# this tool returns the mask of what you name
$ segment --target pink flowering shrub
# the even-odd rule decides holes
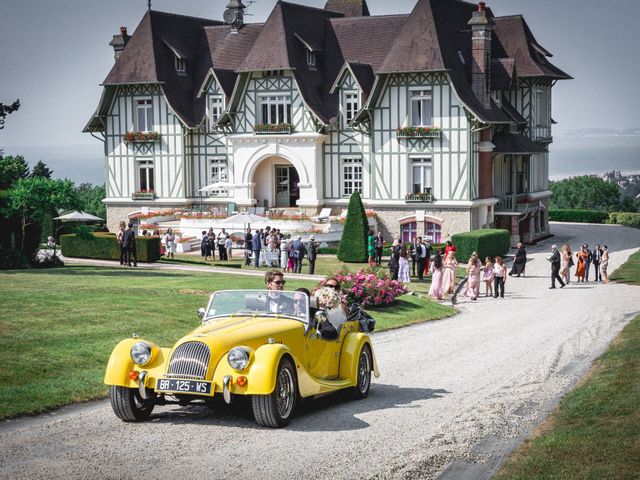
[[[401,282],[393,280],[387,275],[384,269],[376,269],[369,268],[363,269],[356,273],[345,271],[338,271],[332,276],[341,282],[341,293],[347,304],[357,303],[364,307],[369,306],[382,306],[392,304],[400,296],[408,292],[408,289]],[[319,284],[319,289],[324,285],[324,281]]]

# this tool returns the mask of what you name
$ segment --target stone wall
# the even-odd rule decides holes
[[[121,221],[128,222],[128,216],[129,214],[141,211],[145,206],[149,208],[149,211],[176,208],[185,208],[185,205],[179,205],[163,204],[162,206],[154,205],[153,206],[143,205],[139,203],[133,203],[129,204],[118,204],[117,206],[109,205],[106,206],[107,215],[106,216],[106,225],[110,232],[116,232]]]
[[[449,239],[453,234],[470,231],[471,227],[471,211],[458,209],[426,209],[426,215],[427,219],[441,224],[441,234],[443,240]],[[417,209],[376,208],[377,215],[380,229],[386,238],[399,238],[401,233],[400,219],[411,216],[415,216]],[[418,226],[418,235],[424,235],[424,224]]]

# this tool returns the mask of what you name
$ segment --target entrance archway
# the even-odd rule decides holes
[[[287,208],[292,207],[296,207],[297,203],[300,198],[300,176],[293,164],[284,158],[279,156],[270,156],[261,161],[254,171],[252,182],[255,185],[254,190],[254,196],[259,206]]]

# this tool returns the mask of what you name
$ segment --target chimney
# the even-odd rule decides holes
[[[113,47],[114,51],[114,55],[115,61],[117,61],[125,47],[131,37],[128,35],[126,27],[120,27],[120,35],[114,35],[112,41],[108,44]]]
[[[487,109],[490,105],[490,76],[491,54],[491,39],[493,28],[495,24],[487,15],[485,2],[479,1],[477,9],[468,23],[471,27],[472,31],[472,89],[475,95]]]

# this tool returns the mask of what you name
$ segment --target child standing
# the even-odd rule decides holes
[[[485,260],[485,264],[482,278],[485,283],[485,297],[488,297],[489,295],[493,296],[494,271],[492,262],[491,257],[487,256]]]
[[[493,269],[494,277],[495,289],[494,298],[498,298],[499,294],[501,298],[504,298],[504,287],[506,280],[507,270],[506,266],[503,261],[502,257],[497,256]]]

